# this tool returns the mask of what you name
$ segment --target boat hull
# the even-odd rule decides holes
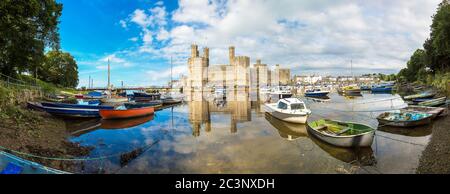
[[[145,108],[140,108],[125,110],[100,110],[99,112],[100,116],[104,119],[119,119],[132,118],[150,115],[154,113],[154,107],[143,107]]]
[[[128,98],[104,98],[100,100],[102,103],[117,103],[128,102]]]
[[[321,133],[317,131],[308,125],[307,124],[307,129],[310,134],[327,143],[335,146],[342,147],[368,147],[372,145],[374,137],[375,132],[374,130],[366,133],[354,136],[344,136],[340,137],[338,136],[333,136]]]
[[[385,113],[384,113],[377,117],[377,119],[380,125],[392,126],[399,127],[412,127],[430,124],[433,118],[433,116],[426,117],[422,119],[418,120],[404,121],[395,121],[384,119]]]
[[[112,106],[104,106],[86,105],[70,104],[62,103],[58,103],[44,102],[43,101],[42,106],[49,107],[53,107],[68,108],[72,108],[89,109],[109,109],[111,110],[115,108]]]
[[[446,97],[441,97],[443,98],[439,98],[435,99],[422,102],[418,103],[419,106],[426,106],[433,107],[442,105],[446,103]]]
[[[286,122],[301,124],[305,124],[306,123],[308,118],[308,114],[304,113],[299,114],[285,113],[279,112],[274,110],[269,106],[271,105],[265,105],[265,111],[269,114],[276,118]]]
[[[316,92],[308,93],[309,92],[305,93],[305,97],[324,97],[328,95],[330,93],[328,92]]]

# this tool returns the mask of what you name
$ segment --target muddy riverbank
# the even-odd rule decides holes
[[[68,139],[70,132],[66,128],[64,120],[52,116],[46,113],[29,110],[24,104],[16,106],[10,105],[1,107],[2,111],[0,126],[0,146],[7,149],[3,151],[12,153],[10,150],[16,151],[39,156],[55,158],[74,158],[88,155],[91,149],[88,147],[83,147],[75,143],[69,142]],[[72,168],[72,162],[63,162],[56,160],[51,160],[27,156],[13,153],[18,156],[53,168],[62,169],[70,171]]]
[[[446,116],[445,118],[441,118],[435,121],[432,130],[432,135],[431,139],[429,143],[423,152],[420,161],[417,173],[422,174],[444,174],[450,173],[450,116]]]

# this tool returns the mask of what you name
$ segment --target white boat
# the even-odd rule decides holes
[[[174,104],[181,103],[183,100],[183,96],[180,94],[172,93],[169,93],[165,94],[165,95],[161,97],[162,103],[167,105],[168,104]]]
[[[280,100],[276,103],[266,104],[264,106],[265,111],[275,117],[283,121],[287,122],[305,124],[309,115],[312,114],[310,110],[306,108],[306,106],[304,102],[296,98],[285,98]]]
[[[271,95],[276,96],[280,99],[284,98],[288,98],[292,97],[292,94],[290,88],[286,86],[277,86],[273,88],[272,89],[270,93]]]

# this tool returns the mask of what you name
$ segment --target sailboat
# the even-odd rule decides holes
[[[108,90],[108,94],[106,98],[102,98],[101,101],[103,103],[119,103],[128,102],[128,98],[127,97],[113,96],[111,90],[112,90],[110,82],[110,62],[108,58]]]
[[[163,105],[175,104],[183,102],[181,96],[174,96],[176,95],[172,92],[173,86],[173,69],[172,56],[171,59],[171,75],[170,88],[170,92],[165,94],[161,99],[163,103]]]
[[[360,96],[361,94],[361,88],[355,84],[352,84],[352,85],[341,87],[343,88],[338,89],[339,93],[342,93],[343,95],[350,96]],[[353,70],[352,59],[351,61],[351,69],[352,79],[354,79],[353,73],[352,68]]]

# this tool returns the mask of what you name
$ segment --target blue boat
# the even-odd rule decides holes
[[[106,109],[111,110],[115,108],[113,106],[109,106],[93,105],[86,105],[76,104],[60,103],[46,102],[42,102],[41,105],[45,107],[53,107],[66,108],[70,108],[87,109]]]
[[[141,92],[134,92],[134,100],[137,101],[150,101],[161,100],[161,94],[157,93],[147,94],[149,93]]]
[[[0,174],[68,174],[70,173],[50,168],[34,162],[20,158],[11,154],[5,153],[7,152],[0,151]]]
[[[128,109],[138,108],[149,107],[155,107],[162,106],[162,101],[150,101],[152,102],[138,103],[125,103],[124,106]]]
[[[331,92],[327,91],[323,91],[319,89],[314,89],[310,90],[306,90],[305,95],[305,97],[322,97],[326,96]]]
[[[101,99],[105,97],[101,92],[93,91],[94,92],[89,92],[88,94],[83,96],[84,99]]]
[[[392,91],[392,87],[387,85],[381,85],[377,86],[373,86],[371,89],[372,93],[391,93]]]
[[[73,117],[91,118],[95,118],[100,117],[99,113],[99,109],[80,108],[76,108],[52,107],[44,106],[40,103],[36,102],[28,102],[29,106],[38,107],[38,108],[43,110],[48,113],[56,116]]]

